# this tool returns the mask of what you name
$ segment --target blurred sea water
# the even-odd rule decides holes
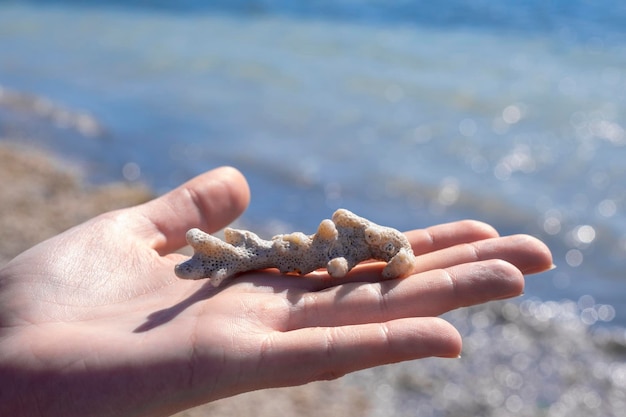
[[[241,223],[267,234],[295,230],[312,233],[320,220],[342,206],[382,223],[406,230],[462,218],[475,218],[494,224],[501,233],[530,233],[544,240],[554,252],[557,269],[527,280],[526,296],[517,303],[496,304],[487,309],[453,313],[450,318],[465,332],[467,352],[478,352],[473,366],[471,356],[455,372],[481,374],[490,381],[478,397],[439,380],[440,410],[458,406],[501,410],[490,415],[609,415],[625,402],[626,370],[623,366],[626,311],[626,6],[618,1],[522,1],[459,0],[442,2],[368,1],[238,1],[226,2],[156,2],[0,1],[0,136],[35,142],[82,165],[94,182],[121,178],[147,182],[160,193],[209,168],[228,163],[242,170],[251,184],[253,200]],[[430,392],[392,366],[397,415],[411,415],[412,400],[400,392]],[[378,382],[375,370],[359,374],[362,381]],[[542,390],[539,380],[550,381],[556,391]],[[436,406],[418,415],[443,415]],[[484,369],[486,359],[500,368]],[[430,367],[415,372],[436,374]]]

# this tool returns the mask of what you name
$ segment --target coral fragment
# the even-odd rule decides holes
[[[268,268],[276,268],[282,273],[293,273],[304,275],[320,268],[326,268],[329,275],[334,278],[344,277],[352,268],[362,261],[373,259],[388,262],[382,271],[383,278],[397,278],[409,275],[415,269],[416,259],[406,236],[395,229],[375,224],[345,209],[339,209],[332,215],[332,220],[326,219],[321,222],[316,233],[310,236],[299,232],[274,236],[269,240],[264,240],[249,231],[228,228],[224,230],[224,241],[198,229],[190,229],[185,237],[195,252],[191,258],[175,266],[175,272],[178,277],[185,279],[209,278],[212,285],[218,286],[226,279],[242,272]]]

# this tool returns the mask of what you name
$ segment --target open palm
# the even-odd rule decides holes
[[[185,230],[195,226],[211,232],[224,227],[241,213],[250,199],[245,179],[232,168],[221,168],[198,177],[166,195],[141,206],[104,214],[53,238],[21,254],[0,271],[0,415],[93,416],[167,415],[195,405],[254,389],[301,384],[315,380],[335,378],[352,371],[378,365],[429,356],[458,357],[462,344],[457,330],[437,316],[452,309],[516,295],[523,291],[523,274],[543,271],[552,265],[550,252],[542,243],[528,236],[499,237],[491,227],[475,221],[461,221],[406,233],[419,260],[415,274],[400,280],[380,281],[380,263],[361,264],[344,279],[334,281],[321,272],[302,277],[283,276],[271,271],[247,273],[215,289],[205,281],[185,281],[175,277],[173,266],[184,258],[172,252],[184,245]]]

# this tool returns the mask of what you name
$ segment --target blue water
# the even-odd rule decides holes
[[[542,347],[534,352],[562,369],[568,363],[585,363],[594,370],[589,392],[608,382],[617,389],[626,385],[626,368],[616,368],[593,346],[601,339],[582,340],[595,329],[616,329],[623,334],[626,321],[626,5],[620,1],[374,1],[189,1],[146,2],[0,1],[0,136],[34,142],[82,165],[92,181],[144,181],[162,193],[197,173],[226,163],[239,167],[249,178],[254,198],[241,223],[266,234],[295,230],[313,232],[319,221],[343,206],[383,224],[409,229],[462,218],[476,218],[493,224],[503,233],[530,233],[544,240],[553,250],[558,269],[527,279],[526,300],[516,315],[504,314],[526,338],[550,324],[550,334],[534,341]],[[468,341],[485,339],[479,312],[455,319]],[[498,361],[498,314],[493,314],[490,346],[483,346],[482,358]],[[582,415],[610,415],[606,408],[595,407],[594,412],[572,405]],[[509,386],[513,415],[517,399],[532,402]],[[534,394],[547,402],[567,399],[547,392]],[[560,342],[579,348],[567,354],[557,350]],[[545,377],[561,388],[560,376]],[[478,363],[472,372],[474,376],[485,367]],[[402,398],[397,412],[411,402]],[[511,328],[502,330],[510,344]],[[606,393],[604,406],[615,399]]]

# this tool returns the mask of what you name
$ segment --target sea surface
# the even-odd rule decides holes
[[[329,217],[336,208],[346,207],[379,223],[406,230],[469,217],[492,223],[502,234],[529,233],[545,241],[554,252],[556,270],[528,278],[524,298],[449,315],[465,333],[467,350],[477,355],[456,368],[453,387],[445,381],[425,399],[418,396],[433,388],[420,385],[407,368],[390,367],[356,374],[380,388],[387,405],[371,415],[448,415],[455,406],[483,415],[617,415],[626,403],[625,331],[626,313],[626,3],[616,0],[497,1],[493,0],[416,1],[346,0],[304,2],[276,1],[0,1],[0,136],[36,143],[82,167],[92,181],[143,181],[162,193],[200,172],[225,164],[236,166],[249,178],[253,201],[240,223],[266,234],[299,230],[312,234],[320,220]],[[416,373],[442,375],[439,365],[418,361]],[[461,383],[478,377],[484,389],[479,396]],[[379,372],[389,372],[387,386],[380,385]]]

